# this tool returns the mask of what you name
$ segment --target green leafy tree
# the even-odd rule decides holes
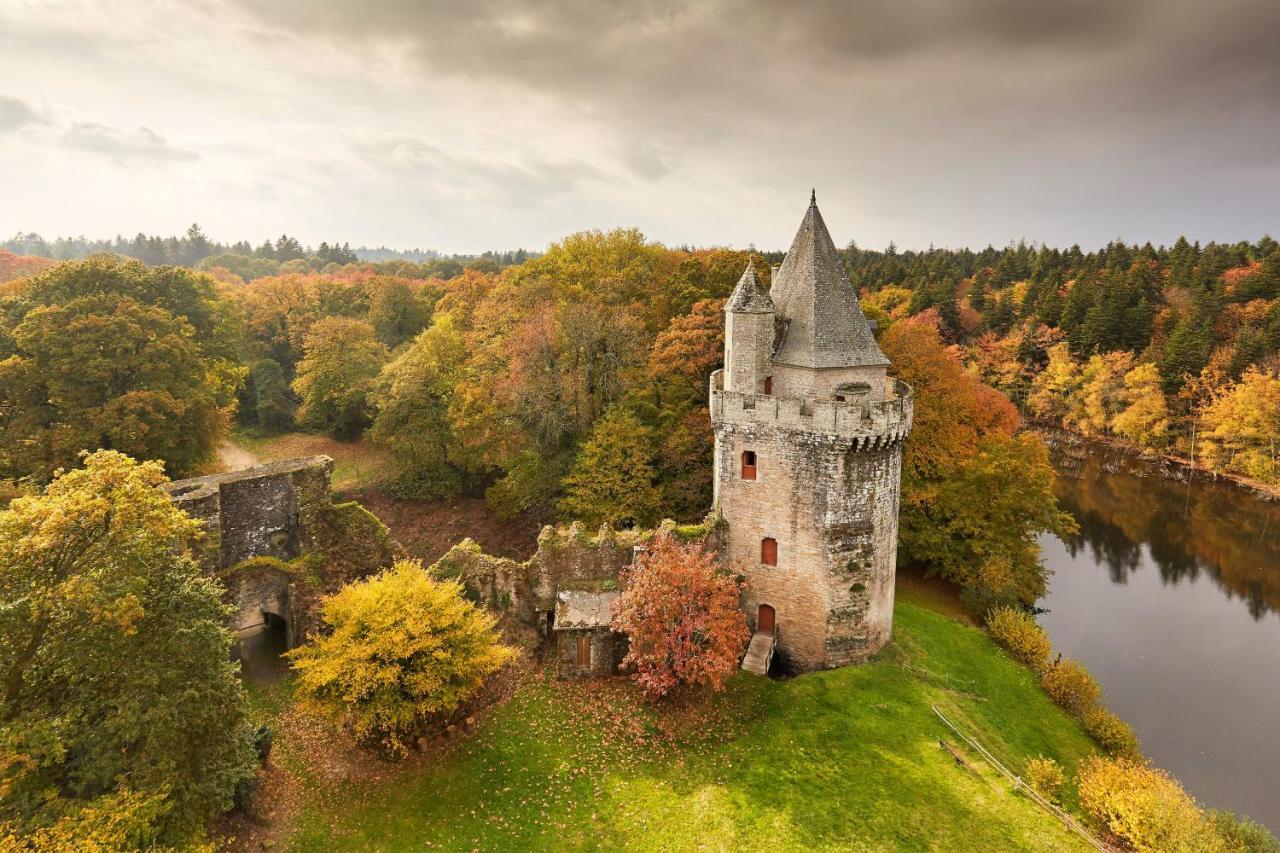
[[[175,268],[149,268],[138,262],[96,256],[87,260],[61,264],[27,281],[0,314],[0,454],[0,477],[30,477],[46,482],[56,469],[75,465],[81,450],[116,449],[139,458],[162,459],[171,474],[183,475],[211,458],[243,375],[236,358],[239,327],[233,305],[218,294],[209,276]]]
[[[209,818],[231,807],[235,787],[254,774],[255,764],[235,664],[229,660],[230,636],[219,584],[203,576],[186,548],[202,529],[157,488],[166,481],[159,462],[138,463],[112,450],[88,455],[83,468],[60,475],[42,495],[17,498],[0,515],[0,735],[0,821],[29,833],[50,832],[84,821],[105,833],[116,808],[133,815],[117,829],[132,843],[178,844],[199,834]]]
[[[0,464],[8,476],[47,480],[56,469],[74,465],[82,449],[113,448],[140,458],[162,459],[173,474],[184,474],[210,458],[223,426],[217,396],[188,323],[158,307],[143,305],[129,298],[101,295],[77,298],[66,304],[34,308],[12,332],[17,353],[0,364],[0,432],[3,436]]]
[[[468,470],[457,462],[451,448],[455,446],[449,418],[454,389],[462,378],[462,368],[467,355],[462,337],[448,315],[440,315],[430,328],[420,334],[408,348],[385,367],[378,381],[373,397],[377,412],[370,435],[376,441],[390,449],[396,470],[393,488],[401,496],[426,499],[434,499],[458,493]]]
[[[655,484],[652,435],[628,410],[616,406],[598,421],[590,437],[579,452],[572,469],[564,480],[565,496],[560,503],[561,513],[592,526],[605,522],[615,526],[648,526],[655,522],[660,511],[660,493]]]
[[[372,413],[369,397],[380,371],[389,356],[386,347],[377,340],[372,326],[363,321],[345,317],[327,317],[316,322],[305,340],[304,353],[292,388],[302,401],[297,412],[298,421],[307,426],[325,431],[340,440],[353,440],[369,424]]]
[[[386,747],[401,752],[434,716],[452,713],[483,684],[483,680],[514,658],[516,652],[498,642],[494,619],[464,599],[460,582],[436,579],[416,561],[403,560],[373,578],[351,583],[323,602],[322,617],[329,630],[288,653],[297,672],[298,688],[338,714],[360,739],[381,741]]]

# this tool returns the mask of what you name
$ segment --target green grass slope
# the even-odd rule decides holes
[[[714,700],[661,717],[642,705],[624,682],[564,683],[540,675],[530,678],[509,702],[485,715],[477,732],[446,753],[422,755],[375,777],[324,783],[304,769],[289,847],[297,850],[545,849],[714,850],[1007,850],[1084,849],[1077,839],[1002,781],[966,749],[971,765],[960,768],[937,740],[957,741],[930,710],[935,704],[1016,772],[1034,755],[1052,755],[1070,771],[1092,746],[1077,724],[1048,701],[1029,672],[1006,658],[981,632],[910,604],[898,604],[894,642],[876,663],[777,682],[741,674]],[[281,743],[283,760],[307,765],[297,744]]]

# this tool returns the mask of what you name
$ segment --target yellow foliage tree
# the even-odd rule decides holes
[[[1078,390],[1082,381],[1079,365],[1075,362],[1066,343],[1059,343],[1048,350],[1049,364],[1036,376],[1026,405],[1036,417],[1046,420],[1065,421],[1070,411],[1070,401]]]
[[[1132,353],[1119,351],[1093,355],[1083,368],[1078,404],[1073,406],[1067,423],[1087,435],[1097,435],[1107,432],[1116,416],[1124,407],[1126,400],[1125,376],[1132,367]]]
[[[298,674],[298,688],[343,718],[360,739],[377,739],[390,749],[404,751],[407,740],[419,733],[431,716],[452,713],[483,684],[484,680],[514,658],[516,651],[498,642],[494,619],[463,598],[461,583],[436,579],[416,560],[400,560],[390,569],[366,580],[351,583],[323,602],[322,618],[331,631],[288,653]]]
[[[369,399],[383,364],[388,360],[389,352],[377,339],[373,327],[366,322],[348,317],[328,317],[315,323],[306,337],[303,359],[298,363],[293,389],[301,401],[297,414],[298,421],[308,426],[325,430],[339,440],[355,439],[371,419],[372,409]]]
[[[1203,413],[1205,428],[1204,457],[1211,467],[1236,470],[1255,478],[1274,483],[1280,481],[1280,467],[1277,463],[1277,444],[1280,439],[1280,376],[1251,366],[1238,382],[1215,395]]]
[[[1168,410],[1157,365],[1153,363],[1137,365],[1124,375],[1124,394],[1125,408],[1117,414],[1112,422],[1112,430],[1118,435],[1146,448],[1161,448],[1167,443],[1169,426]]]

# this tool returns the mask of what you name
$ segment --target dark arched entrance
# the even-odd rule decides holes
[[[271,683],[276,681],[288,670],[288,664],[281,656],[288,648],[288,624],[286,619],[279,614],[262,611],[260,624],[239,630],[239,647],[242,678],[247,681],[257,683]]]

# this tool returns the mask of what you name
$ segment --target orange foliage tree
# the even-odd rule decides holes
[[[904,450],[900,546],[903,556],[959,585],[975,611],[984,612],[992,606],[1033,603],[1045,592],[1045,571],[1039,557],[1038,536],[1046,530],[1065,535],[1075,528],[1072,519],[1058,508],[1052,490],[1054,475],[1043,443],[1033,434],[1014,435],[1020,419],[1011,401],[966,371],[954,349],[944,345],[936,325],[916,318],[892,324],[880,342],[899,376],[915,390],[914,431]]]
[[[736,670],[749,635],[745,616],[739,608],[740,581],[720,568],[714,556],[699,545],[683,544],[669,534],[660,534],[623,574],[624,591],[614,603],[613,626],[627,636],[631,645],[622,665],[634,667],[636,682],[647,697],[655,701],[679,686],[722,688],[725,680]]]

